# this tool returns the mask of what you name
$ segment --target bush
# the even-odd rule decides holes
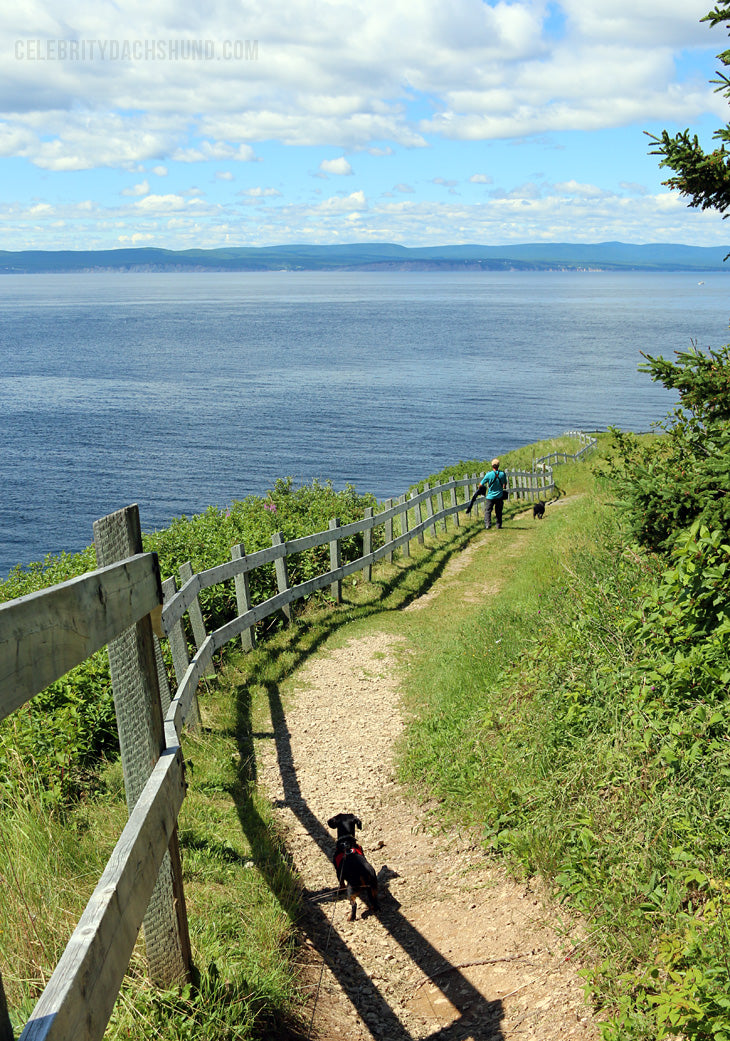
[[[89,784],[95,767],[103,757],[113,757],[117,754],[116,726],[106,651],[101,650],[0,724],[0,794],[17,796],[21,780],[16,768],[19,758],[33,765],[33,771],[45,788],[48,799],[61,805],[78,796]],[[351,484],[338,493],[329,482],[316,482],[295,488],[291,478],[278,480],[264,498],[250,496],[226,509],[211,507],[197,516],[175,518],[168,528],[142,536],[144,549],[158,553],[162,578],[177,574],[180,565],[190,560],[195,573],[229,560],[232,545],[243,542],[248,553],[271,545],[271,534],[281,530],[286,541],[327,528],[333,516],[345,524],[362,519],[365,508],[378,505],[373,495],[359,495]],[[68,580],[97,568],[93,545],[81,553],[47,556],[43,562],[14,568],[0,588],[0,603]],[[200,599],[208,631],[216,629],[237,614],[233,581],[203,590]],[[287,559],[291,584],[296,584],[330,569],[327,545]],[[250,589],[255,603],[273,596],[277,591],[273,565],[250,574]],[[343,540],[341,548],[343,563],[362,555],[362,535]]]

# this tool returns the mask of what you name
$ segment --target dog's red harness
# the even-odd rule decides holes
[[[355,843],[345,849],[340,847],[336,848],[333,859],[334,864],[338,877],[341,877],[341,870],[343,862],[346,856],[351,853],[354,853],[364,857],[364,852],[361,846]]]

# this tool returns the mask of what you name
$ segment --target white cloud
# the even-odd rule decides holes
[[[281,196],[282,193],[278,190],[272,187],[265,188],[261,187],[252,187],[247,189],[243,189],[239,194],[254,198],[277,197]]]
[[[648,194],[648,190],[647,186],[634,182],[620,182],[619,188],[631,194],[644,196]]]
[[[142,161],[153,159],[168,150],[174,139],[174,131],[145,116],[124,117],[114,112],[92,114],[77,112],[67,113],[55,111],[47,113],[31,113],[26,116],[27,129],[32,128],[35,138],[16,153],[28,159],[41,168],[53,171],[74,171],[110,167],[138,172]]]
[[[132,196],[134,197],[147,195],[150,190],[149,182],[146,179],[130,188],[123,189],[121,193],[124,196]]]
[[[29,205],[0,204],[0,222],[4,241],[17,234],[19,242],[11,248],[59,248],[82,241],[87,248],[111,248],[118,244],[151,244],[174,249],[231,245],[269,245],[289,241],[338,242],[356,233],[359,241],[393,241],[411,245],[436,245],[446,243],[501,243],[548,240],[586,242],[617,240],[633,242],[664,241],[727,245],[727,228],[717,213],[689,211],[676,194],[660,191],[641,195],[629,190],[612,192],[593,184],[574,182],[530,182],[506,192],[491,192],[482,202],[472,203],[445,194],[440,200],[420,200],[412,195],[370,199],[364,189],[300,203],[279,202],[276,207],[257,207],[249,217],[233,199],[226,205],[210,206],[181,192],[123,201],[107,207],[85,200],[79,205],[53,205],[35,200]],[[253,203],[269,197],[245,195]]]
[[[130,235],[118,235],[118,242],[123,245],[141,246],[146,245],[154,241],[155,235],[151,233],[141,233],[137,232]]]
[[[684,47],[693,45],[702,46],[708,44],[708,27],[699,23],[709,8],[707,0],[664,0],[659,4],[649,2],[639,3],[634,0],[561,0],[560,5],[565,12],[572,29],[576,34],[588,39],[624,42],[630,41],[636,44]],[[718,30],[715,38],[719,38]]]
[[[204,141],[200,146],[189,148],[178,148],[171,157],[173,161],[184,162],[195,162],[226,159],[227,160],[249,162],[257,160],[252,148],[247,145],[234,146],[225,142],[218,142]]]
[[[577,183],[574,179],[566,182],[557,183],[554,187],[557,192],[567,196],[580,196],[586,198],[595,198],[605,194],[604,190],[594,185]]]
[[[162,212],[185,209],[188,205],[187,201],[182,195],[176,194],[168,194],[164,195],[152,194],[142,199],[138,200],[134,205],[142,212],[153,212],[157,213]]]
[[[348,211],[365,210],[369,207],[364,192],[360,190],[345,196],[337,196],[331,197],[323,201],[316,209],[329,213],[335,212],[340,213]]]
[[[224,242],[336,241],[354,226],[362,239],[428,243],[544,237],[646,239],[661,233],[685,242],[705,234],[724,242],[729,227],[687,208],[684,199],[650,185],[640,162],[594,176],[595,163],[559,163],[550,148],[566,145],[560,131],[585,132],[587,152],[607,127],[692,124],[705,113],[724,123],[728,108],[692,63],[725,48],[724,30],[700,24],[709,0],[455,0],[446,7],[441,0],[359,0],[317,7],[306,0],[248,0],[244,11],[231,0],[191,0],[183,7],[166,0],[117,0],[113,5],[31,0],[31,8],[6,5],[0,11],[0,43],[7,57],[0,86],[0,177],[3,156],[35,165],[27,185],[8,177],[0,210],[6,243],[30,244],[36,231],[41,249],[67,244],[110,245],[120,236],[142,235],[169,246]],[[120,60],[32,60],[14,57],[14,40],[128,40],[131,30],[142,41],[206,40],[218,49],[215,58]],[[191,164],[210,163],[198,182],[241,180],[224,165],[261,162],[260,181],[280,187],[250,187],[214,206],[181,187]],[[523,143],[525,160],[516,176],[497,160],[502,139]],[[233,38],[259,41],[257,58],[223,59],[222,46]],[[355,165],[360,191],[336,193],[327,177],[352,176]],[[492,187],[486,192],[463,191],[480,203],[463,204],[456,194],[459,182]],[[167,193],[154,177],[167,177],[171,163],[184,163]],[[322,154],[331,154],[314,174],[325,193],[318,199],[310,179]],[[117,171],[90,187],[92,170]],[[436,171],[456,172],[459,180],[433,176]]]
[[[353,170],[350,164],[344,156],[339,158],[330,160],[324,160],[320,163],[319,170],[327,174],[340,175],[353,175]]]
[[[32,61],[25,56],[5,61],[0,103],[7,120],[0,133],[0,154],[21,155],[45,169],[72,171],[104,166],[128,169],[143,162],[253,161],[256,142],[368,150],[372,155],[389,156],[395,147],[423,147],[429,134],[476,141],[671,117],[686,124],[709,107],[723,103],[700,84],[678,81],[673,58],[677,49],[724,47],[723,32],[699,24],[708,0],[563,0],[554,4],[525,0],[487,4],[480,0],[420,0],[352,0],[346,5],[314,6],[306,0],[253,0],[233,15],[229,0],[192,0],[183,11],[166,0],[121,0],[115,5],[74,5],[57,15],[57,0],[36,0],[33,9],[5,8],[0,20],[5,53],[13,55],[14,40],[143,41],[150,54],[140,58]],[[224,51],[234,38],[259,41],[256,60],[225,57]],[[169,43],[207,42],[199,59],[172,60]],[[433,100],[433,115],[417,122],[408,115],[413,91]],[[543,24],[550,12],[565,13],[565,31],[547,34]],[[345,157],[327,162],[342,165],[323,172],[348,173]],[[156,58],[157,44],[164,44],[165,58]]]
[[[676,192],[666,192],[655,195],[655,201],[658,209],[665,213],[670,211],[679,212],[684,212],[686,208],[686,204]]]

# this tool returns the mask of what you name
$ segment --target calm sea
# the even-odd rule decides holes
[[[42,559],[45,553],[81,549],[92,541],[92,521],[130,502],[138,502],[145,531],[165,526],[172,517],[266,491],[278,477],[331,479],[336,488],[350,482],[382,499],[403,493],[411,483],[461,458],[484,458],[574,427],[646,429],[671,408],[670,395],[637,371],[641,351],[664,353],[727,342],[729,280],[726,275],[618,273],[281,273],[117,274],[6,276],[0,279],[1,416],[0,579],[15,564]]]

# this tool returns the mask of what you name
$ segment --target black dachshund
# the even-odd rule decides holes
[[[328,826],[338,831],[333,861],[341,889],[346,887],[351,906],[350,922],[356,919],[356,900],[358,896],[364,901],[370,913],[379,911],[378,890],[378,880],[375,870],[366,859],[362,848],[355,839],[356,828],[363,828],[360,819],[353,814],[340,813],[328,820]]]

